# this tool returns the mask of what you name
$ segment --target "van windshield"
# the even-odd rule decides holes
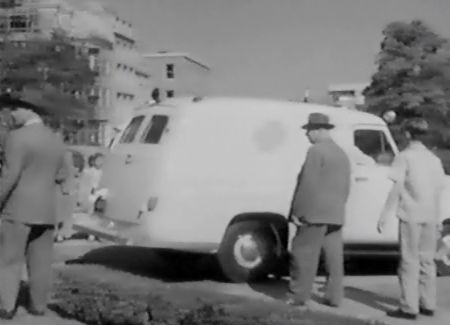
[[[150,121],[143,134],[142,141],[144,143],[151,144],[155,144],[159,143],[164,132],[167,126],[169,119],[169,117],[165,115],[153,115]]]
[[[129,143],[133,142],[134,139],[145,117],[146,116],[137,116],[132,119],[121,137],[119,142],[122,143]]]
[[[354,142],[355,146],[359,148],[363,153],[373,158],[375,161],[380,162],[381,157],[387,156],[394,157],[394,152],[386,136],[385,132],[379,130],[361,129],[354,131]]]

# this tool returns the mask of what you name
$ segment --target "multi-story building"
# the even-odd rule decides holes
[[[211,71],[210,67],[196,59],[192,58],[188,53],[164,52],[143,54],[148,63],[154,86],[160,90],[161,99],[174,97],[187,96],[204,96],[208,94],[210,90],[209,86],[210,82],[209,78]]]
[[[344,107],[351,109],[357,109],[361,107],[365,104],[365,98],[363,94],[364,89],[370,85],[367,83],[354,83],[350,84],[335,84],[329,85],[328,89],[328,93],[331,98],[332,103],[337,106]]]
[[[104,121],[106,125],[104,142],[108,143],[108,135],[113,127],[124,123],[132,113],[134,107],[150,99],[152,87],[150,72],[143,57],[138,50],[133,25],[114,12],[103,7],[92,1],[82,0],[0,0],[0,38],[16,42],[23,42],[41,37],[48,38],[55,29],[62,29],[82,48],[89,54],[91,68],[98,72],[98,76],[95,86],[87,90],[86,94],[95,105],[95,118],[99,121]]]

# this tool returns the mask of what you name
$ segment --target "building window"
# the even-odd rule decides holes
[[[8,21],[7,17],[3,16],[1,16],[0,19],[0,31],[1,33],[5,33],[8,29]]]
[[[136,76],[137,76],[144,79],[148,79],[149,77],[149,75],[144,72],[140,71],[135,69],[135,72]]]
[[[175,77],[174,68],[174,64],[167,64],[166,67],[166,75],[167,79],[174,79]]]
[[[102,91],[103,92],[101,97],[102,101],[102,106],[107,108],[108,107],[111,105],[111,96],[110,89],[108,88],[103,88]]]
[[[89,90],[87,96],[89,103],[94,104],[92,105],[97,105],[97,104],[101,98],[101,91],[99,87],[95,86]]]
[[[0,3],[0,8],[2,9],[13,8],[22,4],[22,1],[12,0],[1,0]]]
[[[26,31],[29,23],[27,17],[24,15],[14,15],[10,17],[10,26],[11,30],[16,31]]]
[[[173,98],[174,96],[175,95],[173,90],[167,90],[166,93],[167,98]]]

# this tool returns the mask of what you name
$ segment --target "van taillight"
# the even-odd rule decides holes
[[[156,207],[158,200],[158,198],[156,197],[151,197],[148,199],[147,206],[147,210],[149,211],[153,211]]]

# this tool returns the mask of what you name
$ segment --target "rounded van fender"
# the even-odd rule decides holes
[[[279,214],[268,212],[250,212],[248,213],[243,213],[235,216],[228,224],[222,237],[222,242],[225,237],[227,231],[230,226],[238,223],[249,222],[257,222],[267,226],[273,234],[277,244],[276,251],[277,251],[277,255],[281,255],[286,249],[288,245],[288,220],[283,216]]]

